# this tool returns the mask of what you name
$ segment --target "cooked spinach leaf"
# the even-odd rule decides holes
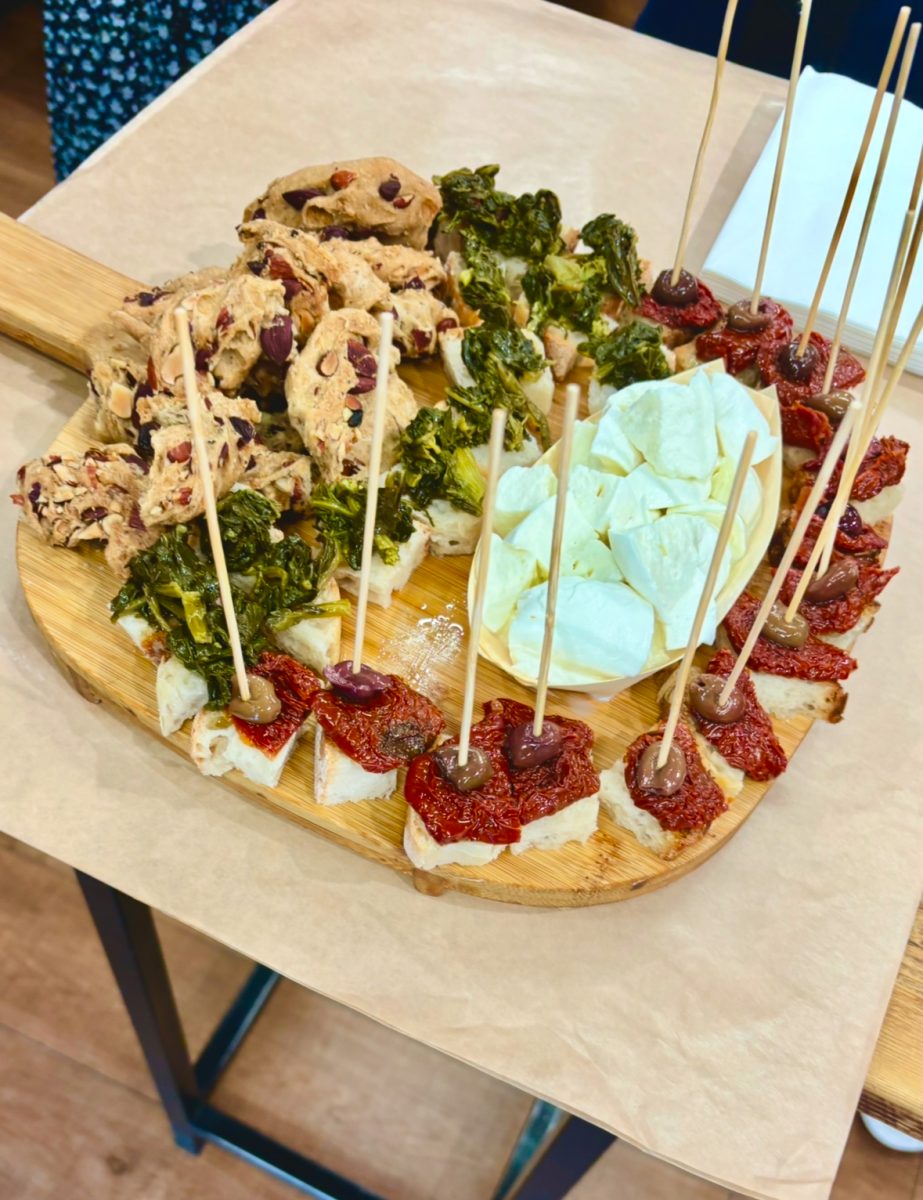
[[[320,539],[354,570],[359,570],[361,562],[367,491],[365,482],[343,479],[334,484],[319,484],[312,494],[311,507]],[[391,474],[379,491],[375,524],[374,549],[386,565],[397,564],[401,544],[409,540],[414,531],[412,507],[404,495],[400,473]]]
[[[434,178],[443,200],[441,223],[445,229],[474,233],[491,249],[505,255],[521,257],[529,261],[536,260],[556,251],[561,245],[561,212],[559,198],[547,188],[517,196],[496,189],[495,180],[499,165],[486,165],[473,170],[464,168]]]
[[[661,338],[656,328],[639,319],[626,326],[617,328],[600,337],[592,337],[578,347],[579,351],[590,356],[596,363],[596,375],[600,382],[619,388],[643,380],[666,378],[670,373]]]

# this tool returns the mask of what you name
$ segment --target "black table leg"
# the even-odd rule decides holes
[[[198,1091],[185,1037],[176,1007],[160,944],[149,907],[81,872],[77,872],[77,877],[172,1129],[175,1142],[185,1150],[196,1153],[202,1148],[203,1140],[196,1132],[192,1120],[192,1110],[198,1098]]]
[[[563,1200],[583,1176],[615,1141],[615,1136],[577,1117],[570,1116],[541,1101],[536,1101],[520,1139],[520,1146],[534,1138],[536,1131],[545,1134],[521,1166],[515,1151],[510,1164],[517,1170],[509,1171],[494,1200]]]
[[[194,1064],[190,1057],[150,907],[79,871],[77,877],[173,1131],[178,1146],[197,1154],[206,1141],[221,1146],[320,1200],[380,1200],[373,1194],[210,1104],[207,1097],[279,981],[279,975],[257,964]]]
[[[150,907],[79,871],[77,877],[178,1145],[197,1154],[206,1141],[224,1147],[320,1200],[379,1200],[366,1190],[270,1138],[209,1103],[208,1096],[278,983],[279,975],[257,964],[195,1063],[191,1060]],[[549,1105],[536,1101],[510,1162],[510,1168],[494,1200],[561,1200],[615,1139],[612,1135],[576,1117],[569,1117]]]

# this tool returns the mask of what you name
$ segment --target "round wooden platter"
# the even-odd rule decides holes
[[[484,868],[449,867],[426,873],[414,869],[401,848],[406,805],[400,793],[388,800],[323,807],[312,803],[313,738],[302,738],[276,789],[261,788],[235,772],[221,780],[239,793],[357,853],[411,877],[419,890],[436,895],[450,889],[502,902],[536,906],[577,907],[620,900],[673,883],[707,859],[733,836],[769,789],[750,780],[703,840],[668,862],[645,850],[601,811],[599,829],[587,843],[517,855],[507,852]],[[51,548],[21,523],[17,538],[17,565],[27,602],[38,626],[58,658],[98,698],[128,712],[154,736],[160,738],[152,667],[108,619],[108,603],[119,586],[97,549],[74,551]],[[413,683],[421,666],[435,686],[427,689],[457,730],[464,674],[465,598],[470,559],[429,557],[388,609],[370,606],[365,660],[404,673]],[[594,756],[598,769],[608,768],[657,717],[657,679],[646,679],[606,703],[562,690],[549,692],[549,711],[574,715],[590,723],[596,736]],[[494,665],[480,659],[478,701],[505,695],[531,704],[532,694]],[[49,451],[59,453],[81,452],[93,441],[91,405],[87,402],[67,424]],[[442,393],[442,373],[435,368],[402,370],[422,401]],[[776,722],[778,736],[789,755],[799,746],[811,722]],[[188,735],[182,730],[165,741],[188,760]],[[442,658],[434,669],[433,621],[442,636]],[[344,654],[352,644],[352,619],[343,620]]]

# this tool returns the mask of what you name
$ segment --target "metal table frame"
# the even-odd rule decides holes
[[[191,1059],[150,907],[78,870],[79,883],[178,1146],[196,1155],[207,1142],[219,1145],[319,1200],[383,1200],[360,1186],[278,1142],[210,1103],[211,1093],[280,981],[278,973],[257,964],[194,1063]],[[615,1140],[614,1136],[579,1118],[568,1115],[545,1103],[536,1100],[492,1200],[561,1200]]]

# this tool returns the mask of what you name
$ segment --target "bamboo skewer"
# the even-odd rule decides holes
[[[923,305],[921,305],[904,345],[877,402],[876,417],[884,410],[904,372],[918,340],[923,332]]]
[[[709,568],[682,661],[674,679],[674,688],[667,720],[656,763],[658,771],[666,765],[681,712],[688,679],[695,653],[699,643],[706,614],[712,601],[723,557],[731,534],[752,458],[757,436],[752,429],[747,435],[735,475]]]
[[[367,617],[369,587],[374,541],[384,429],[387,412],[387,397],[394,316],[390,311],[379,314],[379,338],[373,420],[367,480],[367,494],[355,624],[352,673],[357,674],[361,668]]]
[[[814,570],[821,576],[830,568],[839,522],[849,501],[853,485],[884,407],[883,398],[885,388],[880,388],[906,295],[915,266],[916,256],[923,233],[923,205],[914,219],[923,180],[923,152],[922,154],[894,260],[862,398],[862,409],[856,434],[851,441],[835,496],[792,602],[797,598],[800,604]]]
[[[803,0],[796,37],[778,150],[757,270],[750,305],[750,313],[757,314],[768,254],[793,112],[798,81],[800,74],[812,0]]]
[[[822,388],[823,393],[829,392],[856,283],[869,234],[904,94],[915,54],[920,31],[920,23],[914,23],[910,27],[901,62],[890,112],[857,244],[831,346]]]
[[[805,352],[817,316],[831,268],[836,255],[862,171],[899,48],[904,35],[911,11],[909,6],[900,8],[889,46],[884,60],[863,136],[846,190],[837,222],[835,226],[797,349],[797,356],[801,357]]]
[[[855,400],[850,406],[836,433],[793,531],[778,567],[719,698],[719,705],[727,703],[742,673],[799,548],[810,520],[824,492],[847,439],[855,425],[859,406]]]
[[[537,681],[533,733],[536,738],[541,736],[547,699],[548,683],[551,664],[556,606],[565,523],[567,496],[572,451],[573,431],[580,399],[580,389],[575,383],[567,386],[561,437],[559,443],[557,467],[557,489],[548,577],[543,640]]]
[[[482,530],[479,553],[479,569],[470,621],[462,708],[457,756],[458,767],[466,766],[468,759],[470,732],[472,723],[481,627],[488,581],[493,525],[493,515],[508,411],[501,408],[493,410],[488,455],[488,471],[482,507]]]
[[[711,97],[689,188],[670,281],[673,286],[677,284],[683,266],[688,240],[692,213],[719,100],[720,90],[736,8],[739,0],[728,0],[717,53]]]
[[[885,335],[885,350],[879,362],[879,380],[885,371],[912,276],[923,235],[923,207],[918,203],[923,189],[923,149],[921,149],[917,170],[895,260],[894,270],[901,269],[901,279],[892,304]],[[912,235],[907,242],[907,233],[909,225],[915,219]]]
[[[250,690],[233,599],[232,589],[224,553],[206,436],[203,426],[193,349],[189,329],[189,311],[181,305],[175,310],[174,318],[181,354],[187,406],[194,449],[194,460],[198,467],[202,488],[206,521],[212,554],[240,698],[245,701],[250,700]]]
[[[855,479],[884,406],[894,388],[890,386],[877,395],[915,263],[916,255],[923,232],[923,205],[917,215],[912,239],[910,233],[922,179],[923,157],[921,153],[920,165],[896,252],[861,400],[855,435],[851,440],[836,493],[785,614],[785,620],[792,621],[814,577],[823,576],[830,567],[840,520],[848,502]],[[904,363],[908,361],[915,339],[911,339]],[[896,380],[903,371],[902,367],[891,376]]]

